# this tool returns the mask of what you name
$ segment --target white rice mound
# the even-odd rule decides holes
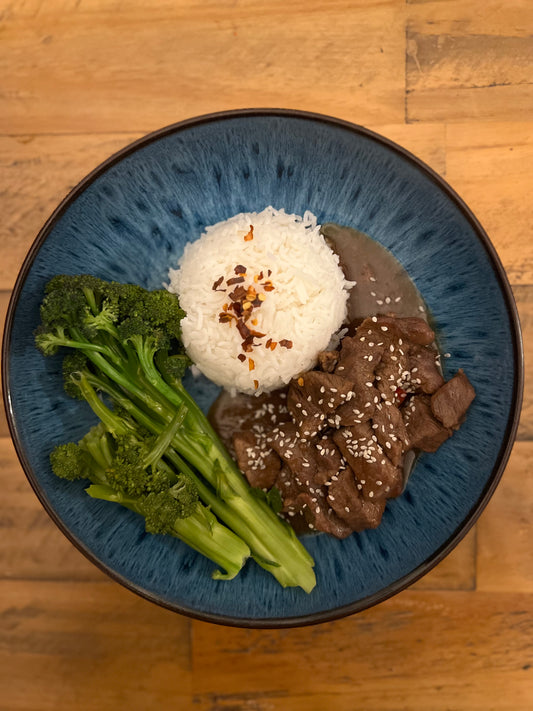
[[[348,296],[352,283],[346,281],[337,256],[327,245],[313,214],[307,211],[302,217],[268,207],[259,213],[243,213],[207,228],[199,239],[187,245],[176,269],[170,269],[168,290],[178,295],[186,316],[182,321],[182,340],[189,356],[200,371],[209,379],[232,392],[258,394],[280,388],[297,375],[314,367],[319,352],[326,349],[346,318]],[[213,284],[222,277],[226,280],[236,276],[235,268],[238,264],[246,267],[245,288],[251,285],[265,296],[260,308],[254,308],[252,318],[257,319],[257,325],[246,322],[247,326],[266,335],[255,339],[252,352],[243,353],[243,338],[236,327],[234,318],[230,323],[220,323],[219,316],[231,301],[228,295],[235,287],[222,282],[219,287],[227,291],[214,291]],[[274,289],[266,292],[262,284],[268,277]],[[274,350],[264,346],[269,340],[279,343]],[[292,348],[279,346],[281,340],[292,341]],[[253,239],[245,239],[253,224]],[[264,277],[254,282],[253,277],[262,273]],[[246,360],[239,360],[238,356],[244,353]],[[250,357],[254,367],[250,370]]]

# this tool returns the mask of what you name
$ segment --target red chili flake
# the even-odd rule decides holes
[[[229,293],[229,298],[233,301],[242,301],[246,295],[247,294],[247,290],[242,285],[238,285],[233,291]]]
[[[301,388],[304,384],[304,380],[303,377],[299,377],[297,381],[298,384]]]
[[[241,346],[244,352],[252,352],[253,350],[253,337],[249,337],[242,342]]]
[[[240,302],[237,301],[233,303],[230,306],[236,315],[236,316],[240,318],[241,317],[243,312],[242,305]]]
[[[234,269],[235,274],[240,275],[246,274],[246,268],[245,266],[238,264],[240,265],[236,265]]]
[[[402,388],[401,387],[397,387],[395,391],[395,395],[397,400],[400,405],[404,402],[407,397],[408,393]]]
[[[269,348],[272,342],[272,340],[270,337],[265,344],[265,347],[268,348]]]
[[[293,347],[293,343],[291,340],[283,339],[279,341],[279,345],[288,349],[290,349]]]
[[[251,335],[257,338],[261,338],[265,336],[266,334],[258,332],[258,331],[251,329],[250,330],[250,335]]]
[[[246,361],[246,356],[242,353],[238,355],[237,358],[242,362]]]
[[[249,371],[251,371],[255,369],[255,364],[253,359],[251,358],[248,359]]]
[[[231,318],[235,318],[232,314],[225,312],[221,312],[219,315],[219,322],[222,323],[228,323],[233,319]]]
[[[273,341],[272,342],[270,345],[270,350],[273,351],[274,351],[278,344],[277,342]]]
[[[244,282],[245,280],[244,276],[239,276],[237,277],[233,277],[227,280],[227,285],[229,286],[240,283]]]
[[[214,282],[212,288],[212,290],[217,291],[219,286],[220,286],[224,279],[224,277],[222,276]],[[220,291],[224,291],[226,290],[222,290]]]
[[[270,277],[272,273],[273,272],[269,269],[268,268],[267,276]]]
[[[249,241],[253,240],[253,225],[250,225],[250,230],[244,237],[244,241],[248,242]]]
[[[253,379],[255,380],[253,380],[254,386],[255,387],[253,388],[258,389],[259,384],[258,380]]]
[[[238,319],[236,325],[239,332],[239,333],[243,339],[247,339],[250,335],[250,330],[246,325],[242,319]]]
[[[264,285],[264,289],[266,292],[270,292],[274,290],[275,288],[270,282],[266,282]]]

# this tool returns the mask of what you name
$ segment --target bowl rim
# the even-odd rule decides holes
[[[313,625],[336,620],[357,613],[381,603],[410,586],[441,562],[466,535],[476,522],[492,496],[505,470],[516,437],[521,411],[524,383],[524,362],[523,343],[518,310],[508,278],[500,259],[488,235],[472,211],[445,179],[418,157],[395,142],[370,129],[352,122],[315,112],[280,108],[245,108],[214,112],[182,120],[151,132],[118,150],[88,173],[60,202],[41,228],[29,249],[20,269],[10,297],[3,333],[1,356],[3,401],[10,433],[19,461],[34,492],[51,519],[71,543],[97,567],[118,583],[140,596],[162,607],[198,620],[232,627],[277,629]],[[51,505],[31,467],[23,447],[12,405],[11,389],[9,381],[9,355],[13,322],[20,295],[34,261],[41,247],[56,224],[72,203],[97,179],[111,167],[139,149],[169,135],[208,123],[244,118],[288,118],[321,123],[333,128],[340,128],[372,140],[403,158],[420,171],[446,195],[467,220],[488,255],[504,299],[512,330],[515,376],[513,384],[512,412],[508,420],[502,444],[485,487],[465,518],[441,546],[412,571],[371,595],[354,602],[330,609],[298,616],[254,618],[204,612],[166,600],[130,580],[107,565],[68,529]]]

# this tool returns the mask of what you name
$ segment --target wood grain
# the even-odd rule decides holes
[[[107,580],[106,576],[83,556],[58,529],[43,508],[28,482],[21,467],[10,439],[3,436],[0,440],[0,489],[3,493],[0,517],[0,578],[15,579],[38,579],[82,581],[100,581]],[[22,546],[19,536],[20,531],[24,531],[24,543]]]
[[[526,385],[518,440],[500,486],[472,532],[439,566],[408,590],[377,607],[337,622],[294,630],[240,630],[193,622],[146,602],[112,582],[77,551],[48,518],[26,480],[9,439],[5,418],[0,416],[0,487],[4,494],[0,516],[0,711],[147,709],[173,707],[203,711],[354,711],[525,711],[533,708],[532,630],[533,608],[532,511],[533,419],[533,173],[533,2],[524,0],[296,0],[2,0],[0,12],[0,322],[22,261],[41,226],[67,192],[106,157],[142,134],[181,119],[212,111],[249,106],[291,107],[321,112],[366,125],[409,149],[445,177],[471,207],[490,236],[511,281],[521,318],[526,358]]]
[[[416,8],[407,21],[407,46],[406,83],[407,101],[406,116],[408,121],[436,120],[449,122],[476,119],[503,120],[529,120],[533,106],[533,38],[525,30],[531,8],[522,16],[521,11],[528,3],[514,3],[505,13],[507,20],[496,34],[497,14],[503,14],[501,2],[492,12],[487,12],[486,4],[466,3],[461,11],[454,2],[457,16],[450,12],[449,3],[433,3],[431,8],[425,7],[425,18]],[[480,12],[476,15],[474,8],[476,4]],[[477,17],[490,19],[477,21]]]
[[[508,467],[500,484],[478,524],[477,583],[477,589],[484,591],[511,591],[533,593],[533,547],[531,543],[531,522],[533,518],[533,479],[529,474],[533,469],[533,442],[516,442]]]
[[[212,3],[205,7],[184,3],[172,13],[150,12],[139,6],[126,13],[102,3],[102,11],[88,14],[72,11],[37,12],[22,19],[4,15],[0,62],[3,88],[0,94],[0,133],[148,131],[186,117],[218,110],[254,106],[280,106],[321,111],[362,123],[373,122],[392,123],[404,121],[404,45],[403,2],[375,2],[354,6],[349,2],[322,5],[318,3]]]
[[[3,212],[0,227],[0,242],[2,253],[0,264],[0,289],[11,289],[28,250],[47,219],[63,198],[82,178],[113,153],[137,138],[139,134],[116,134],[69,136],[39,136],[32,135],[0,136],[0,174],[2,175],[0,193],[2,200]]]
[[[0,580],[0,708],[4,711],[56,711],[63,708],[84,711],[108,708],[138,711],[166,706],[171,701],[178,708],[184,708],[191,696],[189,620],[152,605],[112,583],[74,583],[30,582],[25,584]]]
[[[531,170],[533,163],[533,123],[508,123],[492,122],[485,124],[452,124],[447,126],[446,149],[447,179],[472,209],[485,228],[501,259],[512,284],[533,284],[533,214],[530,208],[532,183]]]
[[[202,709],[211,711],[228,708],[276,709],[364,709],[368,711],[424,711],[467,708],[481,711],[490,708],[523,711],[529,710],[533,691],[532,647],[531,643],[533,605],[531,595],[454,592],[404,592],[376,608],[337,622],[297,630],[269,631],[227,629],[193,621],[193,665],[196,693]],[[209,663],[214,653],[217,659],[216,666]]]

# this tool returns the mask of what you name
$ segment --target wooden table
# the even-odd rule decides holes
[[[297,108],[323,112],[370,127],[407,147],[437,170],[465,198],[487,230],[508,272],[522,320],[526,352],[526,392],[518,440],[501,484],[477,526],[440,566],[410,589],[375,608],[343,620],[307,628],[279,631],[231,629],[189,620],[148,603],[101,575],[55,528],[32,493],[14,453],[4,418],[0,422],[0,472],[2,492],[0,554],[0,710],[40,711],[175,708],[208,711],[322,711],[524,710],[533,708],[532,627],[533,597],[533,477],[533,290],[533,2],[525,0],[233,0],[0,0],[0,305],[3,315],[21,262],[42,223],[67,191],[109,154],[147,132],[184,118],[216,110],[257,106]]]

